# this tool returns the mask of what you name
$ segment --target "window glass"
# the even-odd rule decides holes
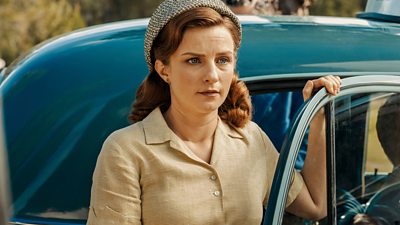
[[[385,154],[381,144],[378,138],[376,127],[377,120],[378,114],[380,108],[387,100],[387,98],[383,97],[370,102],[370,108],[368,112],[368,122],[367,151],[367,155],[365,172],[368,173],[387,173],[393,170],[393,166],[389,160],[387,155]]]
[[[283,142],[291,123],[294,119],[298,110],[303,103],[303,99],[301,91],[294,91],[292,92],[281,92],[267,93],[252,95],[253,113],[253,121],[257,123],[269,137],[278,151],[281,149]],[[304,161],[305,151],[301,151],[296,163],[296,168],[301,169]]]
[[[400,98],[398,94],[388,93],[376,93],[372,94],[359,94],[338,98],[335,102],[335,147],[336,169],[336,190],[337,216],[338,224],[361,224],[362,220],[366,224],[400,224],[400,174],[397,169],[400,164],[400,151],[398,137],[400,137]]]

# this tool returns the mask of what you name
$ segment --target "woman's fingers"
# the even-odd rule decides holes
[[[303,89],[303,97],[304,101],[305,101],[311,97],[314,87],[314,84],[312,80],[308,80]]]
[[[328,86],[330,87],[330,91],[329,89],[328,92],[335,95],[339,93],[340,89],[341,81],[340,77],[336,76],[328,75],[330,76],[323,77],[327,80]]]
[[[325,87],[326,91],[331,94],[333,95],[337,95],[338,94],[340,90],[341,80],[339,76],[328,75],[328,76],[321,77],[317,79],[307,81],[303,89],[303,96],[304,100],[306,100],[311,97],[312,93],[322,88],[323,87]]]

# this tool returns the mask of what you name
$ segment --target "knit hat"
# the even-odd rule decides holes
[[[153,43],[159,33],[170,20],[178,15],[195,8],[204,7],[212,8],[213,9],[222,15],[230,18],[234,23],[236,25],[239,32],[241,35],[241,26],[237,16],[229,9],[222,0],[166,0],[161,3],[155,11],[150,19],[145,36],[144,46],[144,50],[146,61],[148,65],[149,71],[153,71],[153,65],[151,61],[151,51]]]

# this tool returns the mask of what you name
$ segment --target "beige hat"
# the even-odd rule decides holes
[[[239,21],[237,17],[225,4],[222,0],[166,0],[161,3],[155,11],[150,19],[145,36],[144,47],[146,61],[149,67],[149,71],[153,71],[153,66],[151,62],[151,51],[153,43],[159,33],[162,29],[171,19],[180,14],[195,8],[202,7],[208,7],[213,9],[222,15],[229,17],[236,25],[241,35],[241,26]]]

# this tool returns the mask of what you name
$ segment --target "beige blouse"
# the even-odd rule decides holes
[[[223,224],[236,225],[260,225],[263,214],[263,206],[267,202],[278,157],[278,153],[266,135],[255,123],[251,122],[242,129],[233,129],[221,120],[219,120],[214,139],[213,150],[210,164],[203,161],[188,149],[182,140],[169,129],[162,115],[161,111],[157,108],[142,121],[117,131],[110,135],[105,142],[98,158],[96,167],[93,177],[89,215],[87,224],[94,225],[109,225],[113,224],[124,225],[219,225]],[[296,172],[288,198],[287,206],[294,200],[302,188],[303,182],[300,175]]]

